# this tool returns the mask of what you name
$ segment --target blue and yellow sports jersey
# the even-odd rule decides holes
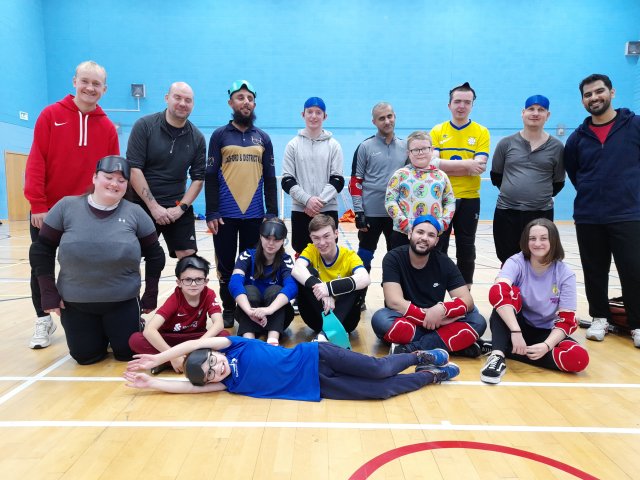
[[[441,159],[450,160],[471,160],[478,155],[489,156],[490,146],[490,135],[487,128],[475,122],[471,121],[461,127],[456,127],[449,120],[433,127],[430,133],[434,148],[438,152]],[[449,176],[456,198],[479,198],[481,181],[480,176]]]
[[[355,251],[342,247],[338,247],[338,254],[336,259],[330,264],[326,264],[322,258],[317,248],[312,244],[308,244],[299,257],[306,259],[310,264],[314,268],[319,272],[319,277],[321,281],[326,282],[339,278],[344,278],[352,275],[357,268],[364,268],[362,261]]]
[[[277,191],[272,142],[265,132],[254,126],[244,132],[238,131],[231,122],[227,125],[219,128],[212,134],[209,145],[209,154],[205,177],[206,219],[210,220],[222,217],[235,218],[261,218],[265,216],[277,216]]]

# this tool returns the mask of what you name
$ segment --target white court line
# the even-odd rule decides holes
[[[63,357],[36,375],[32,377],[22,377],[26,382],[18,386],[0,397],[0,405],[4,404],[7,401],[16,395],[44,377],[46,375],[56,369],[67,361],[72,357],[68,354]]]
[[[496,385],[488,385],[480,381],[454,381],[450,382],[445,382],[444,385],[459,386],[483,386],[487,388],[513,387],[542,388],[596,388],[627,389],[640,389],[640,384],[612,383],[573,383],[551,382],[507,382],[503,381]],[[42,381],[49,382],[124,382],[123,377],[100,377],[58,376],[46,377],[42,376],[48,370],[52,369],[53,366],[34,377],[26,376],[0,376],[0,381],[30,381],[33,383]],[[163,380],[176,381],[188,381],[183,377],[177,377],[162,377]],[[2,402],[2,397],[0,397],[0,405]],[[63,360],[69,359],[68,356]]]
[[[456,425],[445,422],[438,424],[359,423],[313,422],[244,422],[222,421],[0,421],[0,428],[75,428],[79,427],[90,428],[282,428],[305,429],[384,430],[458,431],[500,432],[553,433],[567,433],[572,434],[583,433],[640,435],[640,428],[591,427],[505,425]]]

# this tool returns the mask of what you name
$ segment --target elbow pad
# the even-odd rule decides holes
[[[426,316],[426,312],[421,308],[418,307],[411,302],[402,316],[410,320],[419,322],[421,326]]]
[[[515,286],[516,285],[510,286],[504,282],[500,282],[491,286],[489,293],[489,300],[492,306],[496,309],[504,305],[508,305],[512,307],[515,313],[519,313],[522,307],[522,301],[519,287]]]
[[[298,184],[295,178],[290,176],[287,176],[282,178],[281,182],[281,186],[284,191],[288,194],[290,193],[291,188]]]
[[[330,296],[336,296],[346,294],[351,292],[355,290],[356,288],[355,280],[351,277],[347,277],[343,278],[335,279],[326,283]]]
[[[555,321],[554,329],[555,328],[561,329],[567,337],[577,329],[577,324],[576,319],[575,312],[571,311],[562,311],[558,313],[558,317]]]
[[[352,176],[349,185],[349,193],[353,196],[362,196],[362,188],[363,178],[359,177]]]
[[[343,176],[339,175],[331,175],[329,179],[329,184],[331,184],[336,190],[339,193],[343,190],[345,182]]]
[[[439,302],[439,304],[443,306],[445,310],[445,316],[448,318],[459,318],[465,315],[468,311],[467,306],[463,300],[458,297],[454,297],[448,302]]]

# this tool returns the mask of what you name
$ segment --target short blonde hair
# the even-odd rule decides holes
[[[410,146],[413,141],[418,140],[428,140],[431,146],[433,143],[431,138],[428,132],[424,131],[413,131],[407,138],[407,150],[410,150]]]
[[[104,83],[106,86],[107,76],[106,69],[97,63],[97,62],[90,60],[79,63],[75,70],[74,78],[77,78],[79,71],[84,70],[92,70],[97,72],[101,74],[104,78]]]

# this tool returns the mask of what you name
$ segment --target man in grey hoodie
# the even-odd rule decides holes
[[[298,256],[310,242],[308,226],[313,217],[321,213],[331,216],[338,223],[338,206],[336,197],[344,187],[343,166],[343,154],[340,144],[333,138],[332,133],[322,129],[323,123],[327,118],[325,102],[320,97],[311,97],[305,102],[302,114],[306,126],[286,146],[283,160],[282,189],[292,197],[291,229],[292,233],[292,246]]]

